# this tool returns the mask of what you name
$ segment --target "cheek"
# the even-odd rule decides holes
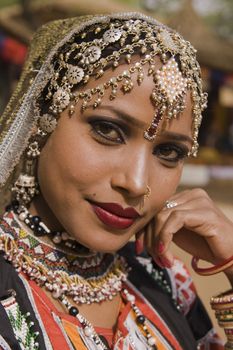
[[[76,189],[84,189],[93,184],[98,183],[104,178],[104,174],[108,174],[108,170],[111,166],[107,157],[103,157],[103,148],[99,145],[94,143],[92,139],[86,135],[85,138],[81,132],[77,135],[71,132],[67,133],[68,137],[66,137],[66,133],[62,132],[62,136],[58,129],[58,132],[53,134],[47,142],[41,153],[38,169],[38,177],[41,188],[51,191],[51,186],[58,191],[63,188],[67,192]]]
[[[151,207],[154,212],[157,212],[163,208],[165,202],[175,193],[181,177],[183,166],[183,164],[179,164],[176,168],[172,169],[166,168],[162,169],[161,168],[159,172],[158,169],[155,177],[152,183],[151,190],[151,204],[150,202]]]

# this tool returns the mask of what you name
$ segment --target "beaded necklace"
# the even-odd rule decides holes
[[[95,256],[84,259],[74,254],[68,254],[63,251],[46,244],[32,234],[32,232],[27,232],[20,221],[14,213],[10,212],[19,227],[15,226],[15,236],[5,235],[1,235],[0,240],[0,250],[4,250],[7,259],[11,261],[18,272],[22,271],[25,273],[39,285],[44,287],[51,293],[54,298],[58,298],[63,295],[71,297],[74,302],[78,304],[88,304],[112,299],[122,288],[122,282],[126,280],[127,274],[127,266],[125,260],[117,254],[107,254],[97,253]]]
[[[155,350],[157,349],[155,336],[153,337],[148,327],[146,318],[135,303],[135,296],[123,287],[122,282],[126,280],[127,274],[127,269],[126,264],[123,258],[116,255],[97,253],[94,261],[92,256],[85,259],[90,261],[84,267],[80,262],[80,257],[68,254],[63,251],[46,244],[36,237],[30,232],[26,231],[22,223],[13,211],[6,213],[4,218],[9,225],[13,228],[16,234],[14,235],[7,234],[0,237],[0,250],[5,251],[6,258],[11,261],[18,271],[23,271],[40,286],[44,286],[50,291],[53,298],[61,302],[66,308],[70,315],[77,318],[83,330],[84,335],[93,341],[96,350],[108,350],[109,348],[97,333],[92,325],[78,310],[78,304],[87,303],[99,302],[103,300],[111,299],[120,291],[123,299],[130,303],[133,312],[135,316],[136,324],[145,339],[147,348]],[[105,284],[99,286],[97,297],[83,295],[88,291],[89,280],[95,280],[97,277],[87,278],[83,278],[83,275],[79,276],[74,274],[76,267],[80,273],[84,273],[92,266],[98,270],[105,258],[107,260],[101,270],[102,274],[101,280],[108,279],[114,284],[115,290],[103,291]],[[76,275],[72,282],[67,284],[67,286],[63,283],[65,279],[71,278]],[[74,304],[69,301],[68,296],[73,299]],[[93,285],[97,286],[96,281]],[[64,280],[61,279],[65,276]]]
[[[135,296],[129,292],[125,287],[121,293],[122,298],[131,304],[131,308],[135,315],[136,319],[136,323],[138,327],[145,335],[145,340],[149,350],[157,350],[156,341],[155,337],[152,336],[147,325],[147,320],[146,318],[135,303]],[[80,314],[78,308],[70,303],[66,297],[63,297],[59,299],[67,309],[70,315],[76,317],[81,325],[83,329],[85,336],[93,340],[98,350],[107,350],[110,348],[104,344],[100,337],[96,332],[92,325],[84,316]]]

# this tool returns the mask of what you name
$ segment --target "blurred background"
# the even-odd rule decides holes
[[[209,108],[205,111],[199,139],[200,145],[199,155],[196,159],[192,159],[186,164],[181,182],[180,190],[187,188],[198,187],[204,188],[227,215],[233,220],[233,0],[92,0],[0,0],[0,113],[2,113],[18,80],[27,52],[28,45],[35,30],[42,24],[51,20],[93,13],[104,13],[124,11],[139,11],[152,16],[177,30],[188,40],[193,44],[198,51],[198,58],[201,65],[205,89],[209,95]],[[193,274],[198,290],[206,305],[209,310],[209,297],[226,289],[229,285],[223,274],[218,276],[201,278]],[[190,265],[190,257],[174,247],[175,254],[179,255]],[[210,310],[212,317],[215,323],[214,315]]]

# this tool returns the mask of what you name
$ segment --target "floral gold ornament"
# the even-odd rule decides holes
[[[26,204],[30,203],[32,199],[35,195],[39,193],[37,183],[35,177],[23,173],[19,175],[19,177],[14,184],[11,190],[14,194],[17,200]]]
[[[84,73],[83,69],[77,66],[70,65],[68,69],[68,73],[67,75],[68,81],[72,84],[76,84],[83,80],[84,74]]]
[[[116,28],[112,28],[114,29],[110,29],[105,32],[103,36],[103,40],[107,43],[113,43],[117,41],[121,38],[122,34],[122,31]]]
[[[39,120],[39,125],[42,130],[47,134],[48,134],[54,131],[57,125],[57,120],[52,116],[48,114],[45,114],[41,116]]]

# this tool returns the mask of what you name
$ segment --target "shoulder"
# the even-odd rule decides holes
[[[131,274],[135,275],[138,280],[148,280],[152,289],[154,284],[150,282],[154,281],[163,291],[167,293],[179,308],[182,314],[186,316],[190,311],[194,305],[198,298],[196,289],[193,280],[187,267],[179,258],[175,258],[172,268],[168,269],[162,269],[153,261],[152,257],[145,252],[139,255],[135,254],[133,241],[125,246],[121,252],[126,259],[129,265],[132,270]]]

